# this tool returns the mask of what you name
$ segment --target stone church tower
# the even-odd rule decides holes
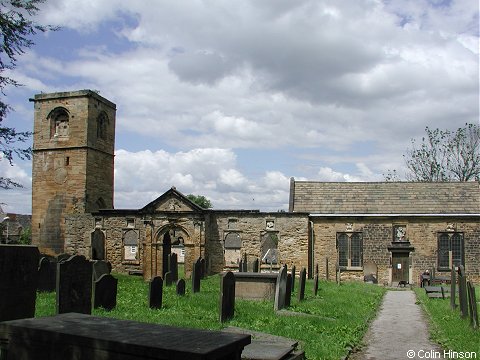
[[[32,177],[32,243],[38,245],[41,252],[53,255],[64,252],[65,230],[65,215],[89,213],[102,209],[113,209],[114,173],[114,150],[116,105],[91,90],[76,91],[34,95],[34,123]]]

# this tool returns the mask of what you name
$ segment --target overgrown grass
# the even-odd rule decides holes
[[[305,301],[298,303],[296,291],[292,297],[292,305],[288,310],[307,314],[311,316],[290,316],[274,314],[272,301],[260,302],[256,301],[236,300],[235,318],[224,324],[219,323],[219,276],[211,276],[201,282],[201,292],[194,294],[190,292],[191,286],[187,280],[187,295],[181,298],[175,294],[175,286],[164,288],[163,307],[159,310],[153,310],[148,307],[148,285],[139,277],[114,274],[119,280],[117,302],[117,307],[109,312],[102,309],[94,309],[93,315],[194,328],[217,330],[227,326],[235,326],[287,337],[298,340],[308,359],[338,359],[345,356],[349,349],[360,343],[371,319],[375,316],[385,290],[377,286],[360,283],[343,283],[339,286],[330,282],[320,282],[320,289],[317,296],[313,296],[313,281],[307,281]],[[48,316],[55,314],[55,293],[38,293],[36,316]]]
[[[452,311],[450,307],[450,299],[429,299],[426,295],[425,290],[421,288],[415,288],[418,301],[425,310],[429,317],[430,323],[430,333],[431,339],[439,344],[445,349],[460,352],[476,352],[478,358],[480,358],[480,329],[474,330],[470,325],[469,317],[462,319],[460,315],[459,307]],[[480,290],[477,286],[476,291],[477,299],[479,299]],[[460,304],[459,303],[457,294],[456,305]]]

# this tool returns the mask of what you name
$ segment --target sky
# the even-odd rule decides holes
[[[39,93],[93,89],[117,105],[115,157],[115,208],[141,208],[174,186],[183,194],[206,195],[216,209],[259,209],[265,211],[288,210],[289,179],[324,181],[383,181],[388,169],[396,169],[401,177],[406,173],[403,156],[413,139],[421,140],[426,127],[454,130],[468,123],[479,123],[479,1],[465,0],[264,0],[201,0],[141,1],[119,0],[47,0],[36,19],[40,23],[60,26],[61,30],[38,35],[33,39],[36,44],[18,59],[17,67],[7,74],[25,86],[5,89],[5,99],[14,109],[4,124],[24,131],[33,129],[33,104],[27,100]],[[13,167],[0,158],[0,173],[25,185],[24,189],[0,190],[0,203],[5,212],[31,213],[31,162],[16,159]]]

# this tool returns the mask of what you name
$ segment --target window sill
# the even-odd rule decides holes
[[[342,266],[339,268],[343,271],[363,271],[363,267],[351,267],[353,266],[348,267]]]

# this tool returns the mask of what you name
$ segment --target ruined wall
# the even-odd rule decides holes
[[[378,268],[378,278],[379,284],[389,283],[391,279],[391,253],[387,247],[392,246],[394,226],[406,225],[406,236],[414,250],[410,255],[411,261],[410,269],[412,282],[418,284],[419,277],[425,270],[434,267],[438,268],[437,261],[438,253],[437,234],[453,227],[455,231],[464,233],[465,268],[468,277],[478,283],[480,279],[480,267],[478,259],[480,258],[480,225],[476,219],[472,219],[422,217],[387,218],[363,217],[351,218],[341,217],[312,217],[314,236],[314,262],[319,265],[319,272],[322,278],[326,278],[326,262],[324,258],[328,258],[329,280],[335,280],[335,268],[337,261],[336,236],[337,232],[363,232],[363,263],[374,262]],[[363,268],[359,269],[347,269],[342,272],[342,280],[363,280]],[[449,276],[449,272],[436,272],[441,276]]]
[[[295,264],[297,269],[308,266],[308,216],[304,214],[280,213],[263,213],[250,211],[240,212],[216,211],[208,214],[206,218],[206,251],[211,273],[217,273],[223,271],[225,264],[224,257],[224,240],[229,232],[239,233],[241,240],[241,247],[239,253],[242,258],[246,254],[249,264],[261,256],[261,247],[262,237],[267,233],[275,234],[278,239],[278,264],[286,264],[290,267]]]

